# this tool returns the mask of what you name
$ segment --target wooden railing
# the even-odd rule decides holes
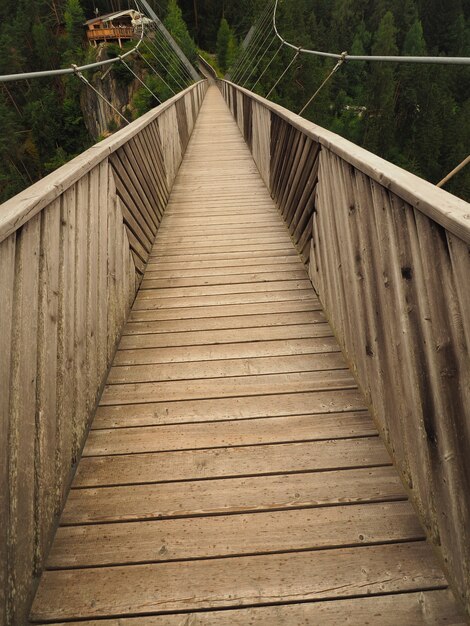
[[[470,611],[470,205],[347,141],[250,92],[224,81],[220,83],[221,90],[250,148],[260,172],[288,226],[346,356],[367,399],[382,434],[454,587]]]
[[[204,97],[206,82],[200,82],[158,107],[108,139],[100,143],[0,207],[0,623],[24,625],[36,575],[40,573],[55,524],[61,510],[75,464],[125,320],[138,288],[170,191]]]
[[[89,30],[87,32],[87,36],[88,40],[93,41],[97,41],[113,39],[131,39],[136,36],[134,28],[130,27],[108,27],[110,28],[105,28]]]

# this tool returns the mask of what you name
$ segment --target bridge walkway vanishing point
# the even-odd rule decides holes
[[[209,88],[111,370],[32,608],[31,621],[130,626],[192,624],[222,625],[245,624],[465,624],[373,422],[322,311],[307,274],[249,152],[216,86]]]

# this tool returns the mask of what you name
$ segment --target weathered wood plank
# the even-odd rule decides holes
[[[139,452],[148,452],[225,447],[271,443],[281,443],[358,437],[376,435],[377,431],[370,417],[364,411],[338,414],[294,416],[271,418],[239,420],[217,422],[207,422],[179,425],[177,432],[174,426],[164,426],[91,430],[83,452],[83,456],[105,456],[109,454],[125,454]]]
[[[73,483],[74,488],[167,482],[199,479],[286,473],[320,470],[377,466],[390,464],[390,458],[381,441],[376,437],[341,439],[341,440],[226,448],[218,450],[197,450],[82,458]]]
[[[30,597],[32,578],[36,566],[35,519],[34,505],[35,501],[36,481],[34,462],[37,454],[36,439],[36,414],[38,330],[40,243],[41,219],[40,213],[27,222],[17,233],[15,279],[13,295],[13,324],[11,332],[10,409],[9,442],[9,507],[8,548],[9,580],[7,604],[10,622],[23,623],[26,619],[25,610]]]
[[[0,300],[0,322],[1,327],[0,338],[0,389],[0,622],[7,623],[8,605],[10,601],[7,582],[9,574],[8,567],[9,562],[8,549],[8,535],[10,523],[9,516],[9,471],[10,457],[9,442],[10,420],[10,395],[11,391],[10,378],[14,356],[12,352],[13,308],[14,302],[16,235],[15,233],[0,243],[0,292],[2,296]]]
[[[234,397],[242,395],[246,397],[264,395],[276,393],[295,393],[311,391],[333,391],[357,388],[357,384],[348,369],[339,370],[259,375],[219,378],[216,385],[212,379],[200,379],[180,381],[170,381],[143,383],[115,384],[106,386],[100,401],[100,406],[111,405],[119,405],[160,401],[167,401],[195,399]]]
[[[310,338],[319,338],[328,337],[332,335],[329,325],[325,323],[319,322],[308,324],[300,324],[259,328],[246,328],[222,330],[196,331],[148,334],[135,334],[123,336],[119,346],[120,350],[147,348],[160,348],[176,346],[210,345],[249,342],[254,342]]]
[[[315,354],[314,358],[310,355],[295,355],[279,357],[254,357],[250,359],[231,359],[192,363],[188,362],[148,365],[114,366],[110,371],[107,382],[109,385],[142,382],[149,382],[173,380],[208,379],[215,379],[230,376],[250,376],[262,374],[273,374],[341,369],[345,368],[344,360],[339,351]],[[217,379],[213,382],[217,385]]]
[[[249,328],[308,324],[325,322],[325,315],[320,311],[293,311],[289,313],[260,314],[232,316],[222,316],[211,318],[168,320],[146,321],[129,321],[123,331],[123,335],[148,334],[212,330],[226,330],[240,328]]]
[[[258,417],[325,413],[362,410],[366,408],[361,394],[356,390],[341,390],[332,394],[328,392],[310,392],[291,394],[278,394],[250,397],[239,396],[228,401],[224,399],[198,400],[165,403],[161,402],[121,406],[100,406],[97,410],[93,426],[99,428],[152,425],[210,420],[227,420],[235,417],[239,419]]]
[[[145,310],[139,311],[134,308],[131,312],[128,322],[153,321],[162,321],[175,322],[184,320],[189,324],[191,320],[209,319],[214,320],[227,317],[250,317],[254,319],[259,315],[267,315],[272,312],[272,318],[281,313],[294,313],[310,311],[319,312],[321,307],[313,292],[310,299],[275,302],[210,306],[191,307],[166,310],[167,309]],[[221,324],[220,320],[212,323]]]
[[[411,592],[332,601],[320,601],[268,607],[193,613],[185,614],[184,619],[191,620],[191,626],[244,626],[248,623],[252,626],[261,626],[267,624],[278,626],[322,624],[322,626],[336,626],[343,623],[352,626],[361,626],[368,623],[372,624],[379,618],[381,626],[396,626],[396,624],[412,624],[416,626],[437,626],[444,624],[451,626],[464,626],[466,622],[449,589],[415,593]],[[119,626],[181,626],[181,615],[172,615],[152,616],[148,615],[144,617],[119,618]],[[116,620],[92,620],[94,621],[66,622],[70,626],[116,626]]]
[[[391,466],[380,467],[266,476],[242,478],[229,478],[201,481],[124,486],[77,489],[71,490],[61,520],[62,525],[91,524],[112,521],[130,521],[200,516],[207,515],[317,507],[402,500],[407,498],[395,469]]]
[[[54,524],[57,504],[56,485],[56,456],[59,451],[57,437],[57,416],[58,342],[60,243],[61,199],[53,202],[41,215],[41,233],[39,275],[39,300],[37,345],[38,343],[37,404],[36,408],[38,419],[37,428],[37,446],[36,489],[35,497],[37,554],[39,558],[38,568],[43,566],[42,559],[47,552],[51,529]]]
[[[360,594],[370,595],[419,589],[423,584],[428,589],[440,589],[447,583],[425,542],[339,549],[338,556],[343,566],[337,569],[330,550],[289,554],[188,562],[181,564],[136,565],[131,568],[86,569],[44,573],[43,577],[46,584],[38,591],[32,610],[32,620],[125,615],[131,606],[133,614],[146,612],[238,606],[246,604],[260,604],[281,598],[287,601],[346,598]],[[239,590],[234,598],[233,589]]]
[[[313,511],[308,509],[289,511],[198,518],[71,527],[59,528],[47,565],[48,569],[61,569],[175,561],[180,560],[259,554],[367,545],[424,539],[424,533],[409,502],[396,502],[380,504],[328,507]]]

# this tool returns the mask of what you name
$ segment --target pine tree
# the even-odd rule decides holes
[[[396,88],[395,66],[387,62],[375,62],[372,67],[369,77],[367,107],[367,125],[365,139],[365,144],[367,148],[390,159],[395,156],[395,126],[394,115]],[[389,10],[381,20],[371,50],[373,55],[393,56],[398,54],[398,49],[396,43],[396,29],[393,15]]]
[[[218,32],[217,37],[217,42],[216,51],[218,64],[222,72],[225,73],[229,67],[228,56],[230,40],[232,36],[229,24],[225,18],[222,18]]]
[[[186,24],[183,19],[181,10],[176,0],[169,0],[167,17],[164,22],[165,26],[180,46],[182,50],[190,61],[194,64],[197,62],[196,46],[190,35]]]

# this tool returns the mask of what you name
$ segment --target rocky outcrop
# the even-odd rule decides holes
[[[138,82],[120,62],[101,68],[88,78],[93,86],[121,113],[130,119],[132,112],[132,101],[136,92],[141,86]],[[123,120],[107,103],[89,88],[83,88],[81,95],[81,107],[87,129],[92,137],[96,139],[106,136],[122,126]],[[96,61],[109,58],[109,46],[102,44],[97,49]],[[132,69],[141,77],[142,71],[138,63],[131,59]]]

